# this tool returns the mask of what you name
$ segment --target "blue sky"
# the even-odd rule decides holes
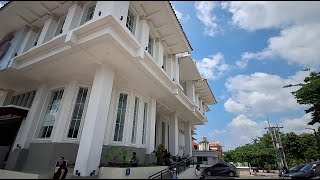
[[[308,132],[305,128],[310,119],[310,115],[304,115],[304,106],[298,105],[290,92],[296,89],[282,89],[285,84],[302,82],[307,73],[300,71],[305,67],[310,67],[319,71],[320,58],[320,39],[320,22],[317,18],[320,14],[320,2],[218,2],[200,1],[196,2],[188,1],[171,1],[186,34],[194,50],[191,53],[193,58],[197,63],[198,68],[202,75],[207,78],[218,104],[209,106],[211,110],[207,115],[208,121],[206,125],[197,127],[197,135],[193,136],[198,139],[204,135],[211,141],[220,141],[226,150],[248,143],[254,138],[260,136],[265,130],[267,117],[273,125],[284,126],[283,131],[288,132],[292,131],[297,133]]]

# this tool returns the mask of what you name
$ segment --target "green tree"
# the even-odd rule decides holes
[[[312,106],[305,110],[306,113],[311,113],[312,120],[307,124],[312,125],[316,123],[320,123],[320,73],[318,72],[313,72],[315,71],[309,73],[311,74],[307,77],[305,77],[304,82],[306,83],[301,83],[293,85],[292,84],[284,86],[284,88],[286,88],[296,86],[300,86],[300,87],[297,91],[291,92],[295,97],[296,98],[298,103],[304,105],[308,105]],[[305,69],[305,71],[310,71],[310,67],[309,69]]]

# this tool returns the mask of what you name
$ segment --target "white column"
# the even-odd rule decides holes
[[[173,75],[174,73],[174,82],[178,84],[179,84],[179,79],[180,81],[179,74],[179,68],[178,59],[176,55],[172,55],[173,70],[174,71]]]
[[[25,36],[24,40],[23,40],[19,50],[18,52],[18,56],[19,55],[28,50],[32,47],[34,46],[35,40],[37,36],[38,29],[36,28],[31,28],[33,29],[29,29],[31,30],[25,34]]]
[[[63,140],[66,136],[65,132],[68,132],[69,122],[70,124],[72,114],[73,112],[72,111],[74,107],[74,101],[77,95],[77,89],[76,91],[77,83],[76,81],[72,81],[70,82],[69,82],[64,92],[64,96],[63,101],[61,105],[59,118],[56,121],[54,128],[52,140],[54,142],[63,142]]]
[[[144,57],[144,53],[147,46],[148,48],[148,43],[149,33],[150,29],[146,22],[146,19],[143,17],[141,17],[139,22],[138,25],[140,27],[136,33],[138,33],[138,41],[140,42],[141,46],[140,56]]]
[[[42,107],[44,106],[44,104],[48,90],[47,86],[45,85],[41,85],[37,90],[32,104],[27,116],[22,122],[15,141],[14,148],[18,143],[22,148],[26,149],[29,148],[30,142],[33,137],[34,133],[34,130],[35,132],[37,128],[36,126],[40,116]],[[34,135],[37,136],[37,135],[38,134]]]
[[[73,29],[79,26],[81,18],[82,11],[83,11],[82,7],[79,3],[79,2],[75,4],[68,9],[68,12],[66,17],[65,22],[63,26],[63,33],[67,33],[68,31]]]
[[[123,26],[125,27],[126,23],[128,10],[130,1],[97,1],[96,8],[93,16],[93,20],[100,18],[98,17],[103,17],[112,14],[117,21]],[[120,20],[121,18],[122,15],[122,20]],[[100,16],[99,14],[100,12]]]
[[[151,154],[154,150],[155,131],[156,115],[156,100],[157,99],[153,98],[151,100],[150,112],[150,116],[149,120],[147,124],[147,128],[146,145],[147,145],[146,152],[147,154]]]
[[[171,155],[175,156],[178,155],[179,148],[178,141],[178,135],[179,131],[178,126],[178,116],[176,112],[173,112],[170,119],[169,130],[169,137],[170,135],[169,142],[169,150],[171,154]]]
[[[51,17],[47,20],[45,22],[38,40],[37,45],[40,45],[52,39],[53,37],[57,26],[58,18],[53,15],[51,15]]]
[[[190,121],[186,122],[185,123],[185,131],[184,129],[185,135],[185,155],[189,155],[190,158],[192,155],[192,133],[191,135],[192,126]]]
[[[187,96],[192,103],[195,103],[195,89],[194,82],[191,80],[187,81],[186,82],[186,92]]]
[[[97,170],[100,162],[101,155],[106,127],[112,90],[114,78],[114,70],[106,65],[101,65],[96,71],[88,105],[82,132],[75,166],[74,171],[78,170],[81,176],[89,176],[93,170]]]
[[[166,73],[167,71],[168,76],[172,81],[173,77],[173,66],[172,59],[172,55],[168,55],[167,58],[167,68]]]

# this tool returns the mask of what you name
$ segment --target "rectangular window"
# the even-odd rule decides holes
[[[128,94],[121,93],[119,98],[118,107],[117,115],[116,119],[116,123],[114,137],[114,141],[122,141],[124,126],[125,116],[126,112],[127,100]]]
[[[145,144],[146,134],[146,125],[147,121],[148,109],[148,103],[145,102],[144,105],[143,121],[143,126],[142,133],[143,137],[142,135],[142,144]]]
[[[37,36],[35,41],[34,46],[37,46],[38,45],[38,41],[42,31],[42,28],[38,30]]]
[[[154,39],[151,34],[149,34],[148,45],[148,52],[149,52],[152,57],[153,55],[153,51]]]
[[[166,128],[165,130],[166,127],[164,122],[162,122],[162,145],[165,145],[165,134]]]
[[[135,17],[131,10],[129,8],[126,22],[126,26],[134,35],[135,27]]]
[[[80,87],[78,93],[77,97],[73,111],[72,118],[69,126],[68,137],[69,138],[76,138],[78,137],[79,129],[83,113],[87,96],[88,90],[89,89]]]
[[[52,92],[48,106],[43,120],[42,123],[38,137],[41,138],[50,138],[54,124],[54,123],[57,118],[59,108],[60,104],[63,94],[64,90],[62,88],[61,90],[57,90]]]
[[[59,20],[56,31],[54,36],[56,36],[60,34],[62,34],[63,30],[63,26],[65,22],[66,16],[62,17],[59,19]]]
[[[132,143],[136,143],[136,135],[137,127],[137,123],[139,108],[139,98],[137,97],[135,97],[135,101],[134,112],[133,120],[132,133],[131,141]]]
[[[166,72],[166,67],[167,61],[166,63],[167,59],[167,56],[164,52],[163,57],[163,63],[162,67]]]
[[[96,5],[93,5],[89,7],[87,12],[86,15],[85,22],[83,23],[90,21],[93,17]]]

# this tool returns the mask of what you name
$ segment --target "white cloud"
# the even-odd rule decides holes
[[[294,132],[298,134],[305,133],[313,133],[313,131],[305,128],[312,128],[316,129],[316,127],[315,125],[311,126],[306,124],[311,121],[311,114],[309,113],[310,114],[305,114],[301,117],[299,118],[295,118],[291,119],[287,118],[280,121],[280,124],[283,125],[283,132],[287,133],[288,132]]]
[[[196,14],[197,18],[205,25],[205,28],[204,33],[212,37],[216,34],[218,29],[217,30],[218,25],[216,23],[216,17],[213,12],[214,8],[219,4],[217,2],[209,1],[198,1],[193,5],[195,6]]]
[[[232,13],[232,23],[238,27],[249,31],[253,31],[261,29],[277,28],[282,30],[279,35],[269,39],[267,47],[261,51],[256,53],[248,52],[243,53],[241,60],[237,61],[236,64],[239,68],[244,68],[250,59],[263,59],[275,57],[280,57],[287,60],[289,64],[298,64],[302,66],[315,67],[320,67],[320,62],[318,58],[320,55],[320,42],[319,38],[320,32],[320,19],[318,18],[320,15],[320,2],[282,2],[268,1],[270,2],[256,1],[249,2],[241,1],[235,1],[231,2],[225,2],[221,3],[222,9],[225,9]]]
[[[260,52],[254,53],[245,52],[242,56],[242,60],[235,63],[240,67],[243,67],[242,64],[247,64],[248,60],[253,59],[263,59],[270,58],[276,56],[282,57],[287,60],[289,64],[298,64],[303,66],[314,67],[316,68],[320,66],[320,59],[319,61],[320,53],[320,39],[317,37],[320,37],[320,24],[309,24],[307,25],[295,26],[282,30],[279,36],[274,37],[270,38],[268,43],[268,47]]]
[[[1,1],[0,3],[0,8],[4,5]]]
[[[320,2],[313,1],[315,2],[293,2],[285,1],[281,2],[275,1],[234,1],[228,2],[221,3],[222,8],[227,10],[232,13],[232,23],[237,26],[248,31],[252,31],[260,29],[273,28],[283,28],[295,24],[306,24],[312,22],[319,22],[320,10],[319,12]]]
[[[291,92],[297,89],[297,87],[291,88],[283,88],[283,86],[290,84],[294,84],[302,82],[305,76],[309,75],[309,73],[304,71],[298,71],[295,75],[291,76],[286,79],[284,79],[278,76],[259,72],[249,75],[238,75],[234,77],[228,78],[225,84],[227,90],[231,93],[231,97],[225,102],[224,107],[227,112],[238,114],[246,114],[250,116],[260,116],[265,115],[269,113],[280,112],[285,112],[291,110],[295,110],[303,108],[304,106],[299,105],[294,97],[290,92]]]
[[[174,5],[172,3],[173,10],[174,8],[175,14],[176,14],[178,19],[182,22],[188,22],[186,21],[190,20],[190,15],[189,14],[185,15],[176,9]]]
[[[233,119],[227,126],[228,130],[228,133],[230,133],[230,136],[235,137],[236,137],[237,141],[234,141],[234,138],[230,138],[231,142],[225,142],[228,144],[232,144],[232,147],[228,147],[230,148],[234,148],[251,142],[252,139],[260,136],[264,133],[266,133],[265,127],[267,126],[267,122],[265,121],[255,121],[251,119],[250,119],[245,115],[241,114]]]
[[[222,53],[217,53],[217,54],[209,56],[209,58],[204,58],[200,61],[197,61],[196,65],[200,73],[206,78],[213,80],[217,79],[226,72],[230,69],[230,66],[224,62],[224,57]]]

